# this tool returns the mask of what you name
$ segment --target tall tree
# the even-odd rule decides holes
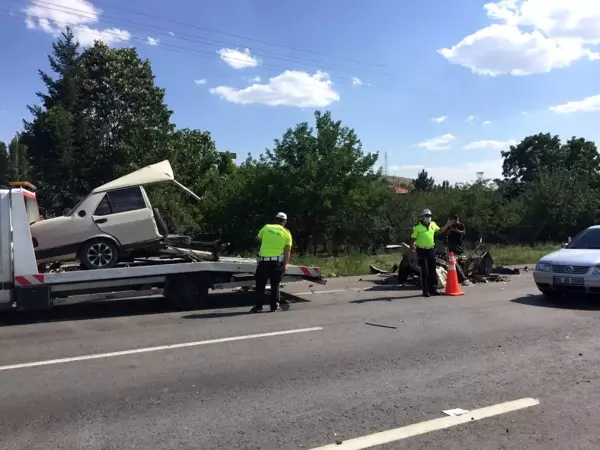
[[[20,141],[28,150],[32,175],[37,185],[41,186],[40,203],[50,212],[57,213],[67,206],[72,206],[77,193],[81,190],[79,174],[81,169],[86,167],[85,158],[78,150],[83,147],[81,140],[84,119],[78,108],[82,80],[79,73],[79,46],[71,30],[67,29],[53,45],[53,50],[49,58],[50,66],[55,75],[55,79],[49,74],[40,70],[39,73],[48,93],[37,92],[37,96],[43,104],[28,107],[34,119],[24,122],[25,130]]]
[[[165,90],[154,85],[154,75],[149,61],[140,59],[135,48],[111,49],[99,41],[84,51],[81,57],[81,67],[83,86],[85,97],[81,104],[82,113],[87,119],[85,135],[86,145],[95,150],[92,156],[93,162],[86,177],[90,188],[149,164],[157,162],[168,157],[169,143],[174,127],[170,122],[171,111],[166,107],[164,100]]]
[[[435,180],[431,177],[429,177],[428,173],[423,168],[419,173],[417,177],[413,182],[414,190],[422,192],[429,192],[433,190],[435,185]]]
[[[14,179],[25,180],[30,180],[30,167],[27,148],[23,142],[20,134],[18,134],[10,141],[8,148],[8,152],[10,163],[11,174]]]
[[[8,153],[6,144],[0,140],[0,185],[8,183],[10,176],[10,161]]]
[[[333,121],[330,112],[321,113],[315,112],[316,126],[314,130],[305,122],[287,130],[281,139],[275,140],[274,148],[266,151],[264,160],[276,170],[277,176],[273,181],[277,186],[277,195],[282,207],[291,213],[290,224],[306,235],[314,236],[333,226],[332,220],[343,224],[342,212],[357,202],[364,203],[363,192],[367,192],[370,183],[376,182],[382,192],[385,188],[380,181],[381,173],[373,171],[379,155],[363,152],[362,144],[353,129],[342,125],[341,121]]]

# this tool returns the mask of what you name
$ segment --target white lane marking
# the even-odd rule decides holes
[[[531,398],[522,398],[522,399],[494,405],[470,411],[466,414],[459,416],[454,416],[444,417],[410,425],[365,436],[345,441],[340,444],[333,444],[311,449],[314,450],[360,450],[400,440],[438,430],[449,428],[458,425],[483,419],[534,406],[539,404],[539,400]]]
[[[248,335],[214,339],[202,341],[182,343],[135,349],[106,353],[88,355],[25,363],[0,366],[0,371],[4,371],[25,368],[66,363],[73,362],[134,354],[181,348],[228,342],[292,334],[322,330],[322,327],[314,327],[310,328],[296,329],[291,330],[272,332]]]

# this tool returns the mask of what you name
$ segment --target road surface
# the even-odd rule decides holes
[[[599,449],[600,402],[598,369],[600,306],[579,301],[565,306],[549,305],[536,295],[529,273],[503,283],[467,287],[465,296],[420,298],[417,291],[395,290],[372,283],[376,278],[333,280],[313,294],[305,282],[287,288],[310,302],[295,303],[291,311],[248,315],[246,306],[184,313],[165,312],[158,301],[111,303],[89,307],[65,308],[53,314],[5,321],[0,330],[0,449],[315,449],[331,445],[335,448],[414,449]],[[452,418],[441,411],[457,408],[470,411],[464,415]],[[215,296],[215,302],[226,300],[226,296]],[[248,301],[239,294],[234,299]]]

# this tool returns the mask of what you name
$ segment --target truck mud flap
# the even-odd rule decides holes
[[[50,288],[46,286],[34,286],[30,287],[22,287],[14,289],[16,308],[17,311],[36,311],[47,310],[52,307]]]

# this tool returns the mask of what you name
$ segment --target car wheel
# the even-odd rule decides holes
[[[81,262],[85,268],[91,270],[112,268],[118,263],[118,249],[114,242],[107,239],[95,239],[87,242],[82,246],[80,253],[80,258]]]

